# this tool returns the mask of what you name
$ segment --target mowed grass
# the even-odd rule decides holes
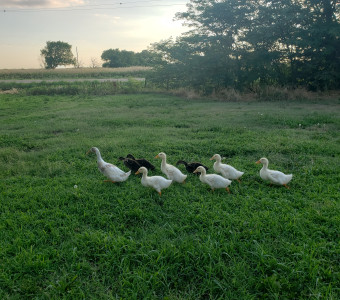
[[[231,103],[187,99],[158,94],[89,97],[0,95],[0,240],[0,299],[281,299],[339,299],[339,170],[339,104],[335,100],[322,103],[237,102]],[[229,195],[224,189],[213,192],[194,175],[189,175],[185,184],[173,184],[159,196],[156,191],[141,186],[139,175],[131,175],[126,182],[115,184],[103,182],[104,178],[97,168],[95,156],[85,154],[93,146],[99,147],[104,159],[127,171],[118,157],[129,153],[149,159],[158,168],[149,175],[161,175],[160,161],[154,158],[161,150],[167,154],[169,163],[175,164],[177,160],[199,161],[212,168],[211,156],[216,153],[226,157],[225,162],[245,172],[241,183],[232,182]],[[289,188],[271,186],[259,179],[260,166],[254,163],[261,157],[268,157],[271,168],[295,174]]]

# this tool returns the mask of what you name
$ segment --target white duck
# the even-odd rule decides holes
[[[169,180],[161,176],[150,176],[152,177],[147,176],[148,170],[144,167],[140,167],[136,173],[134,174],[137,174],[142,173],[142,177],[141,182],[143,186],[147,187],[151,187],[155,189],[159,194],[161,197],[161,190],[167,188],[171,185],[172,181],[173,180]]]
[[[161,166],[161,170],[168,178],[169,179],[179,183],[184,183],[186,178],[187,178],[187,175],[184,175],[179,169],[172,165],[166,163],[166,155],[164,152],[160,152],[155,158],[161,158],[162,160]]]
[[[206,174],[206,170],[204,167],[200,166],[192,173],[196,173],[200,172],[201,173],[199,177],[200,181],[209,185],[214,192],[215,187],[216,188],[225,188],[230,194],[230,191],[228,187],[231,183],[231,181],[219,175],[215,174]]]
[[[292,174],[287,175],[279,171],[273,170],[268,169],[268,166],[269,162],[267,158],[262,158],[256,162],[257,164],[262,163],[263,165],[262,169],[260,171],[260,176],[263,180],[268,181],[269,181],[274,184],[278,185],[282,185],[286,187],[286,188],[290,188],[287,185],[291,180],[293,176]]]
[[[122,182],[126,180],[128,180],[127,179],[131,173],[131,171],[130,171],[126,173],[114,165],[106,162],[102,159],[99,149],[95,147],[93,147],[86,153],[89,154],[90,152],[94,152],[96,154],[97,158],[98,169],[99,169],[101,173],[105,175],[110,180],[105,180],[106,182],[109,181],[114,183],[115,182]]]
[[[218,173],[221,173],[223,177],[224,177],[231,180],[236,180],[240,182],[239,178],[245,173],[240,171],[239,171],[233,167],[227,164],[222,164],[221,161],[222,160],[220,155],[219,154],[215,154],[209,159],[211,160],[215,159],[216,161],[213,166],[214,170]]]

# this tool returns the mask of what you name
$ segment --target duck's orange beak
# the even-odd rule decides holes
[[[211,157],[210,160],[213,160],[214,158],[215,157]]]
[[[140,173],[139,171],[136,171],[135,174],[136,175]]]
[[[255,162],[257,163],[255,164],[260,164],[262,162],[259,160]]]
[[[87,151],[86,155],[87,155],[92,151],[90,150],[88,151]]]
[[[156,155],[155,158],[159,158],[159,155]]]

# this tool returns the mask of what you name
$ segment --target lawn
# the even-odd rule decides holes
[[[0,299],[278,299],[339,299],[339,192],[340,188],[339,139],[339,101],[335,99],[321,102],[221,102],[209,100],[190,100],[169,95],[151,94],[100,96],[31,96],[3,94],[0,99]],[[154,158],[161,150],[167,154],[169,163],[174,164],[180,159],[203,162],[213,173],[211,156],[217,152],[226,158],[225,162],[245,172],[240,183],[233,181],[229,193],[221,189],[213,192],[194,175],[189,175],[185,184],[173,184],[159,196],[157,192],[140,184],[140,175],[132,174],[126,182],[116,184],[104,182],[105,177],[98,171],[94,154],[85,155],[92,146],[98,147],[104,159],[127,171],[118,157],[129,153],[150,160],[157,168],[148,175],[161,175],[160,161]],[[254,163],[261,157],[268,157],[271,168],[295,175],[289,188],[271,186],[259,177],[260,166]]]

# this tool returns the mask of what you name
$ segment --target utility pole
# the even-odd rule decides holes
[[[77,45],[76,47],[76,54],[77,64],[77,68],[79,68],[79,64],[78,55]]]

